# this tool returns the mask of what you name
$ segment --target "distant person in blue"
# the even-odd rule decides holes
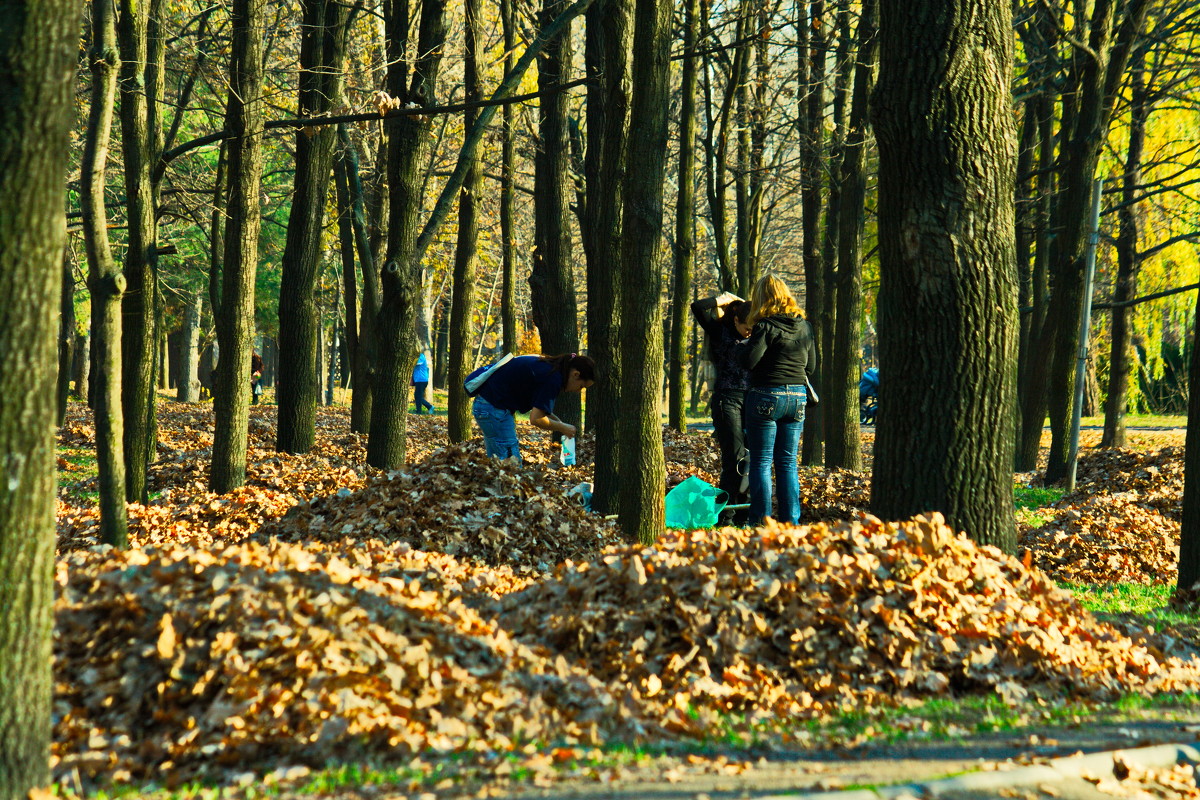
[[[419,415],[427,412],[433,414],[434,406],[426,400],[428,386],[430,378],[430,371],[428,362],[425,352],[420,352],[412,377],[412,384],[414,388],[414,397],[415,413]]]
[[[553,414],[555,400],[561,392],[579,392],[595,383],[596,368],[592,358],[575,354],[557,355],[526,355],[513,358],[493,372],[479,388],[474,397],[472,413],[483,434],[488,455],[495,458],[514,458],[521,461],[515,423],[515,413],[529,413],[530,423],[539,428],[569,437],[576,437],[576,427],[564,422]],[[471,374],[468,379],[483,373],[489,367],[482,367]]]

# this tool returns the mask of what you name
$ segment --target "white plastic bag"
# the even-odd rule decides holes
[[[564,436],[561,441],[561,446],[560,461],[563,466],[572,466],[576,464],[576,439],[573,437],[566,437]]]

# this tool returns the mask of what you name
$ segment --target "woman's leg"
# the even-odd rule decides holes
[[[772,515],[772,491],[771,478],[772,456],[775,448],[776,430],[776,399],[769,390],[752,389],[747,392],[744,410],[747,442],[750,452],[750,508],[749,523],[758,525],[766,517]]]
[[[496,408],[482,397],[476,396],[472,406],[472,413],[484,436],[486,452],[488,456],[501,459],[515,458],[520,462],[520,456],[513,412]]]
[[[795,524],[799,522],[801,511],[799,493],[798,468],[798,452],[804,421],[804,408],[807,390],[803,387],[789,387],[779,403],[778,435],[775,441],[774,457],[775,477],[779,508],[778,521]]]
[[[712,415],[715,436],[720,449],[721,465],[719,488],[728,493],[730,503],[742,502],[738,499],[742,491],[742,473],[739,469],[739,463],[743,456],[745,445],[743,414],[744,392],[735,390],[715,393],[712,400]]]

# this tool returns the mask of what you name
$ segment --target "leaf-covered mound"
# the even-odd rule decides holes
[[[577,506],[537,468],[487,458],[476,442],[445,447],[421,463],[373,480],[359,491],[344,490],[294,507],[282,519],[264,525],[256,536],[296,542],[377,539],[390,542],[403,541],[417,549],[443,553],[489,565],[508,565],[527,572],[544,572],[566,560],[590,559],[604,547],[621,542],[616,528]]]
[[[813,716],[840,706],[971,692],[998,692],[1012,700],[1031,692],[1104,698],[1120,691],[1200,688],[1200,667],[1165,658],[1098,622],[1046,576],[991,547],[981,547],[955,533],[936,515],[891,525],[867,516],[860,521],[802,528],[770,524],[755,531],[734,529],[680,534],[653,547],[617,549],[590,563],[562,566],[553,577],[500,600],[500,623],[520,639],[563,654],[614,687],[628,685],[648,716],[660,718],[669,729],[698,732],[712,722],[712,714],[731,711],[759,715]]]
[[[1183,448],[1166,447],[1148,454],[1124,450],[1104,450],[1086,454],[1080,461],[1076,491],[1053,504],[1053,517],[1043,525],[1021,533],[1020,545],[1031,554],[1032,562],[1058,580],[1085,583],[1173,583],[1177,581],[1183,485]]]
[[[53,763],[57,774],[104,775],[113,780],[145,778],[162,773],[181,779],[208,770],[324,762],[333,755],[378,752],[418,754],[430,750],[509,750],[517,739],[543,738],[590,743],[632,732],[611,697],[594,679],[563,661],[537,655],[434,582],[421,581],[423,554],[376,544],[316,553],[290,544],[249,542],[214,553],[188,548],[74,553],[59,561],[56,611]]]

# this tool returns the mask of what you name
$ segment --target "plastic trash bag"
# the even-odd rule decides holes
[[[695,476],[690,476],[667,493],[665,501],[665,523],[667,527],[686,529],[708,528],[717,525],[718,516],[728,502],[728,494]]]

